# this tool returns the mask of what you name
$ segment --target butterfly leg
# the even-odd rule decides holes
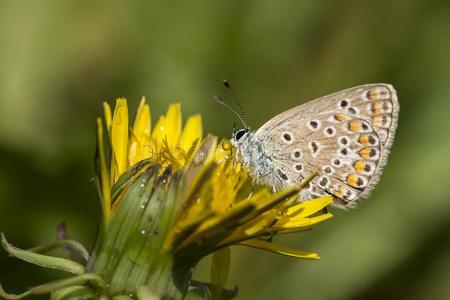
[[[261,239],[267,242],[271,243],[273,241],[274,235],[272,234],[269,234],[262,236]]]
[[[256,188],[255,189],[256,185],[256,181],[254,178],[252,181],[252,184],[250,192],[247,199],[251,198]]]
[[[235,154],[235,158],[233,162],[233,167],[235,171],[237,168],[237,164],[239,160],[239,149],[236,149]]]

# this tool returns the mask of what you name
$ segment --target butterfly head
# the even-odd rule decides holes
[[[235,147],[237,156],[236,157],[240,163],[247,166],[253,162],[252,157],[255,150],[255,142],[253,138],[254,133],[247,127],[238,130],[234,130],[231,139],[231,144]]]
[[[248,128],[243,128],[233,132],[232,137],[232,145],[233,143],[236,147],[237,146],[241,144],[245,141],[247,140],[250,135],[250,129]]]

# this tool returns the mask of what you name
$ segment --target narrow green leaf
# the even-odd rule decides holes
[[[3,232],[0,235],[2,244],[5,250],[10,254],[15,257],[20,259],[42,267],[59,270],[75,274],[80,274],[84,273],[84,267],[78,263],[68,259],[61,258],[44,255],[21,249],[9,244]]]
[[[110,175],[107,168],[105,148],[104,141],[103,124],[101,118],[97,118],[97,144],[96,157],[95,157],[98,180],[99,189],[101,197],[102,202],[101,203],[103,210],[103,220],[105,224],[108,222],[111,212],[111,204],[110,181]]]
[[[30,295],[31,293],[28,291],[25,292],[20,294],[11,294],[6,292],[3,288],[1,284],[0,285],[0,298],[5,298],[3,299],[11,300],[22,299]]]

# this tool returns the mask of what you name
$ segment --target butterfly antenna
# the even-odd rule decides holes
[[[223,83],[227,91],[232,98],[235,103],[237,104],[241,114],[246,123],[247,123],[247,116],[243,107],[240,102],[238,98],[235,94],[231,88],[230,84],[229,84],[228,80],[223,80]]]
[[[214,98],[217,103],[223,106],[235,114],[235,115],[242,123],[244,127],[244,128],[248,128],[247,124],[244,118],[236,111],[231,107],[220,97],[216,95],[215,94]]]

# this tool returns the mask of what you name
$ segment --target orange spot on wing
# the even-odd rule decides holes
[[[354,169],[359,173],[360,173],[364,172],[366,164],[363,160],[361,160],[357,161],[354,165]]]
[[[364,145],[368,145],[369,143],[369,136],[367,135],[361,135],[358,140],[360,144]]]
[[[338,191],[337,190],[334,194],[336,197],[343,198],[345,193],[345,187],[344,187],[341,185],[340,184]]]
[[[372,103],[371,108],[371,112],[373,115],[377,115],[378,114],[382,111],[383,107],[383,102],[374,102],[376,103]]]
[[[368,94],[367,92],[367,97],[371,100],[389,99],[390,97],[390,93],[388,89],[384,86],[379,86],[369,90]]]
[[[373,120],[373,124],[380,127],[380,125],[381,127],[383,123],[383,119],[382,116],[377,116],[372,119]]]
[[[347,183],[352,186],[356,186],[358,181],[358,176],[356,174],[352,174],[347,177]]]
[[[334,116],[336,120],[341,122],[347,120],[347,117],[343,114],[338,114]]]
[[[366,148],[361,149],[359,152],[360,156],[364,159],[369,159],[374,156],[376,152],[375,151],[374,149],[366,147]]]
[[[385,115],[380,115],[382,116],[376,116],[372,118],[373,124],[379,127],[389,127],[391,122],[389,117]]]
[[[355,121],[351,121],[349,125],[349,129],[353,132],[357,132],[361,131],[362,127],[362,123],[360,121],[354,120]]]

